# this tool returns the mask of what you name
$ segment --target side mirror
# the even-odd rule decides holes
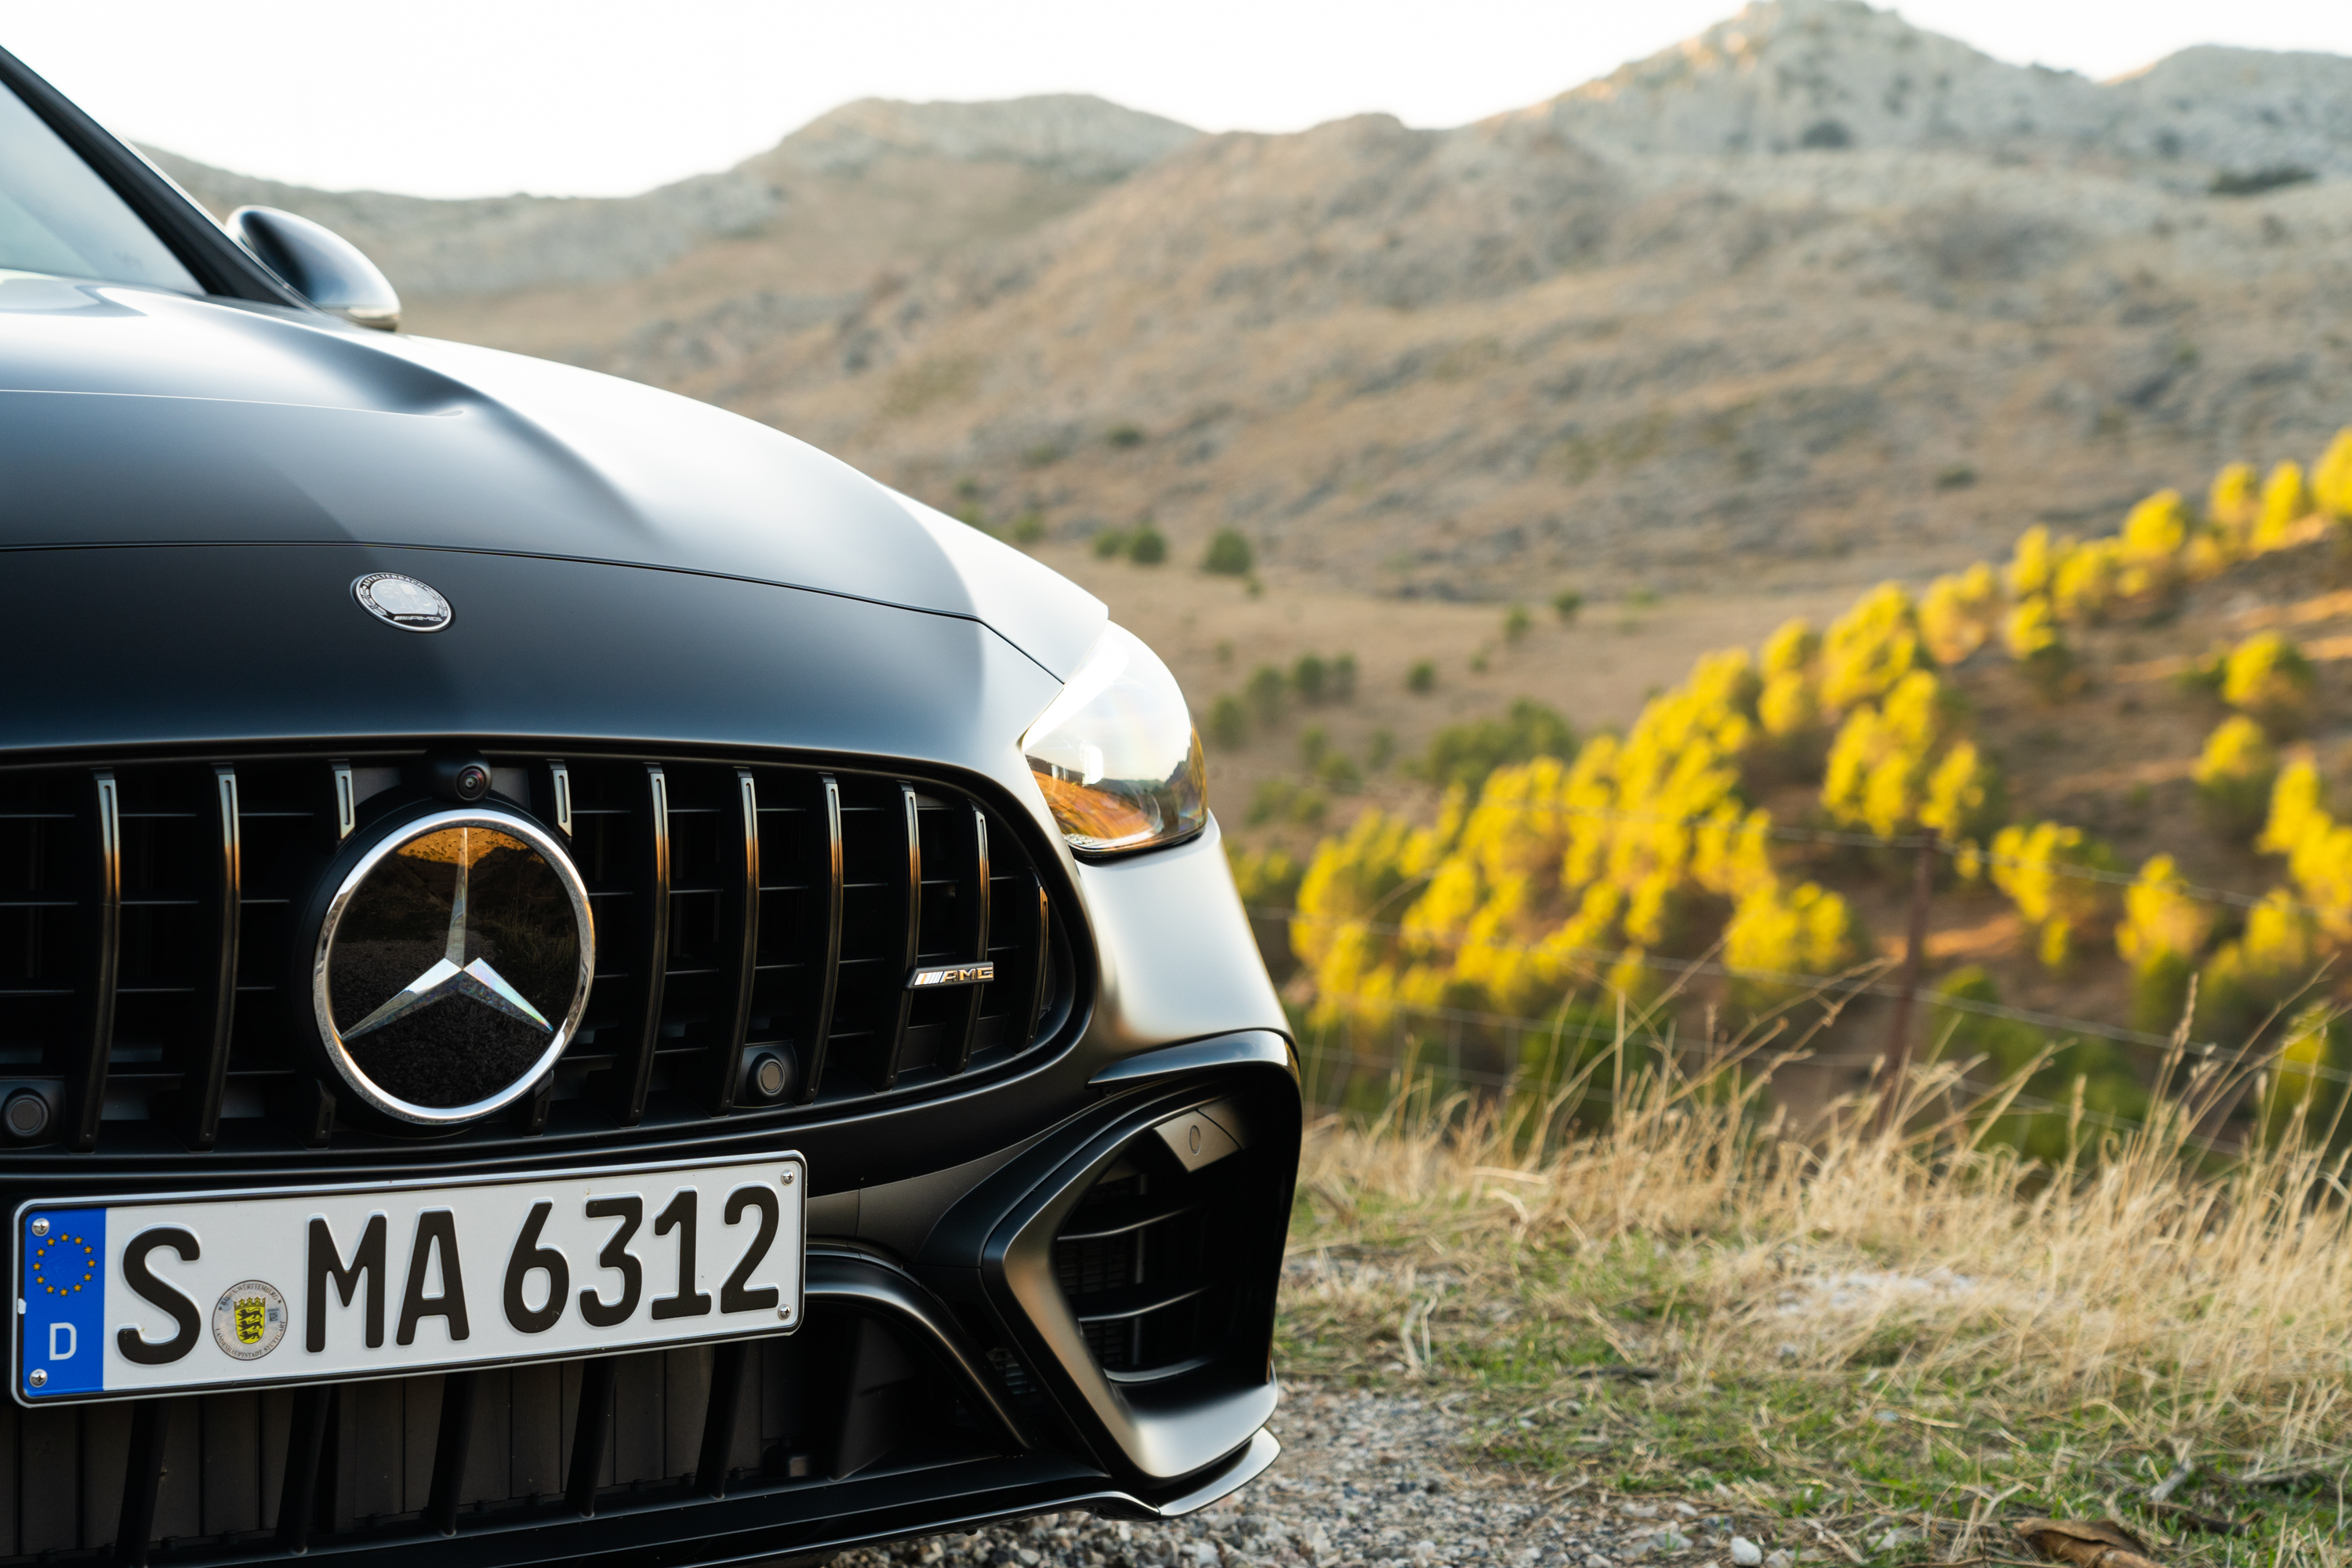
[[[235,209],[226,221],[231,234],[315,307],[362,326],[386,331],[396,330],[401,311],[397,294],[384,276],[356,247],[320,224],[278,209],[250,205]]]

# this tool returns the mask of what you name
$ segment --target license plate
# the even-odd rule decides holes
[[[751,1161],[564,1173],[418,1185],[388,1184],[101,1201],[25,1203],[16,1213],[19,1282],[14,1362],[18,1401],[37,1405],[149,1393],[406,1374],[440,1369],[580,1356],[796,1330],[803,1317],[805,1166],[797,1153]]]

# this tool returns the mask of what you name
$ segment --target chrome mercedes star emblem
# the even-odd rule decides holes
[[[449,625],[454,614],[447,599],[429,584],[398,573],[368,573],[355,579],[351,586],[354,599],[370,613],[388,624],[408,631],[425,633],[438,631]]]
[[[563,844],[537,823],[501,807],[479,805],[407,816],[362,845],[328,900],[318,925],[311,976],[312,1008],[325,1070],[369,1112],[417,1125],[451,1127],[492,1113],[545,1080],[581,1025],[594,972],[593,918],[586,889]]]
[[[455,888],[446,953],[399,993],[341,1034],[346,1041],[364,1036],[401,1017],[453,997],[467,996],[550,1033],[553,1026],[483,958],[467,961],[469,828],[460,827]]]

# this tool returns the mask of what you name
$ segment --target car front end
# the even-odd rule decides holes
[[[1197,742],[1168,672],[1085,594],[1022,556],[771,431],[651,390],[483,351],[382,335],[322,313],[15,63],[4,84],[184,266],[191,288],[17,268],[0,279],[0,542],[10,695],[0,728],[0,1165],[19,1291],[0,1489],[0,1556],[214,1563],[450,1551],[488,1564],[605,1559],[689,1564],[791,1556],[1074,1506],[1151,1518],[1224,1497],[1272,1461],[1272,1310],[1300,1133],[1296,1061],[1202,799]]]

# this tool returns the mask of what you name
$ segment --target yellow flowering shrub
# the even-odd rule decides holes
[[[2109,847],[2078,828],[2046,820],[2030,828],[2019,824],[2002,828],[1993,840],[1990,874],[1994,885],[2011,899],[2027,924],[2038,931],[2037,952],[2047,968],[2062,972],[2114,918],[2119,900],[2117,888],[2112,883],[2068,873],[2074,871],[2115,872],[2119,868]]]
[[[2242,936],[2221,949],[2200,974],[2196,1028],[2207,1040],[2235,1047],[2243,1043],[2273,1010],[2305,990],[2319,972],[2325,954],[2317,922],[2287,889],[2274,889],[2248,914]]]
[[[2213,907],[2189,894],[2172,856],[2158,854],[2145,863],[2136,881],[2124,892],[2122,918],[2116,926],[2116,952],[2135,970],[2133,1025],[2147,1032],[2167,1033],[2177,1026],[2187,997],[2189,980],[2213,931]]]
[[[2005,646],[2036,691],[2047,701],[2053,701],[2064,694],[2073,680],[2074,653],[2064,640],[2048,598],[2035,596],[2021,600],[2008,616],[2004,628]]]
[[[1997,773],[1974,745],[1961,737],[1967,712],[1959,696],[1927,671],[1916,671],[1900,681],[1880,706],[1858,708],[1842,724],[1829,755],[1821,800],[1832,820],[1890,837],[1931,825],[1956,839],[1977,837],[1997,825],[2002,796]]]
[[[2338,431],[2310,475],[2311,499],[2318,511],[2337,521],[2352,521],[2352,426]]]
[[[2258,552],[2275,550],[2287,544],[2295,525],[2313,510],[2301,465],[2290,460],[2276,464],[2266,479],[2262,491],[2252,545]]]
[[[1829,627],[1821,650],[1821,704],[1828,710],[1836,713],[1882,696],[1923,663],[1919,633],[1910,599],[1898,585],[1888,582],[1871,591]]]
[[[2117,587],[2124,596],[2136,597],[2169,592],[2179,584],[2182,574],[2183,556],[2190,537],[2189,519],[2179,492],[2168,489],[2150,496],[2135,505],[2127,515],[2116,547]]]
[[[1809,881],[1790,889],[1775,884],[1758,887],[1740,900],[1730,919],[1724,936],[1724,963],[1734,973],[1734,1003],[1752,1014],[1782,1005],[1811,989],[1808,982],[1783,980],[1780,976],[1836,976],[1851,969],[1867,956],[1869,947],[1846,900]]]
[[[2308,725],[2315,679],[2312,666],[2296,645],[2274,632],[2262,632],[2242,641],[2230,655],[2224,666],[2221,694],[2226,702],[2260,722],[2272,736],[2281,738],[2301,733]]]
[[[1278,847],[1260,851],[1248,850],[1226,840],[1228,863],[1270,975],[1279,984],[1297,969],[1298,962],[1289,942],[1290,919],[1260,911],[1295,909],[1306,868],[1286,850]]]
[[[2250,840],[2263,825],[2279,770],[2278,757],[2260,725],[2242,714],[2224,721],[2209,737],[2192,775],[2200,807],[2210,827],[2221,836],[2240,844]]]
[[[2020,537],[2003,576],[2011,597],[2019,599],[2047,595],[2052,588],[2059,551],[2047,526],[2037,525],[2025,531]]]
[[[2207,520],[2219,531],[2233,540],[2246,540],[2259,518],[2261,503],[2257,470],[2248,462],[2232,462],[2218,471],[2209,489],[2206,506]]]
[[[2098,623],[2111,605],[2126,593],[2125,559],[2119,541],[2110,539],[2079,542],[2067,542],[2055,564],[2049,595],[2052,613],[2066,623]]]
[[[1916,614],[1922,639],[1934,660],[1947,667],[1961,663],[1990,640],[2000,624],[2004,603],[1998,578],[1990,564],[1979,562],[1962,574],[1937,577],[1921,599]]]

